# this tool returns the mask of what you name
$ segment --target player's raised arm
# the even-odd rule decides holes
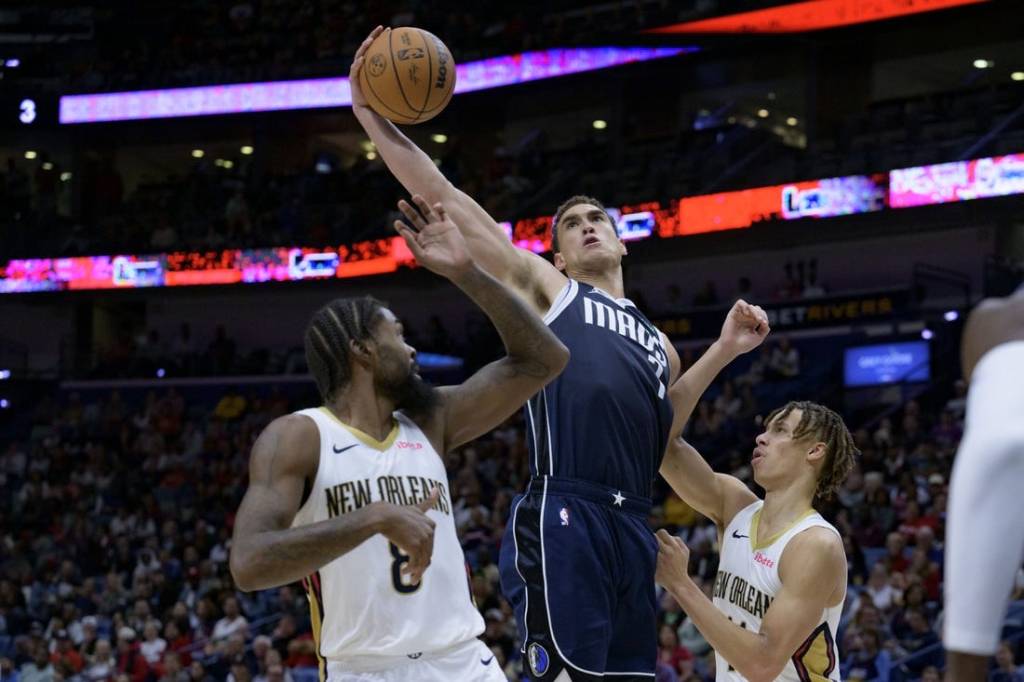
[[[770,682],[777,679],[787,664],[821,621],[824,610],[839,603],[845,595],[847,566],[841,539],[831,529],[809,528],[795,537],[783,555],[779,569],[782,588],[766,612],[759,632],[752,632],[733,622],[714,605],[687,573],[689,551],[681,539],[662,530],[657,533],[659,550],[656,580],[667,589],[689,616],[707,641],[738,673],[751,682]]]
[[[300,507],[305,483],[316,477],[320,447],[319,430],[309,417],[288,414],[271,422],[256,441],[250,459],[250,482],[236,517],[230,555],[230,569],[237,588],[247,591],[276,587],[302,579],[336,558],[350,551],[375,534],[382,533],[412,557],[409,563],[419,576],[429,563],[433,547],[434,522],[424,513],[436,500],[436,493],[419,505],[406,507],[383,503],[372,504],[329,520],[295,528],[289,528]]]
[[[735,513],[757,499],[752,492],[739,480],[731,476],[715,473],[699,453],[679,435],[700,398],[718,373],[736,357],[758,346],[770,331],[765,313],[761,308],[740,300],[735,303],[726,318],[719,338],[700,359],[670,387],[670,395],[673,405],[674,414],[670,440],[660,468],[661,475],[681,499],[723,529]]]
[[[430,205],[441,202],[452,217],[466,239],[473,258],[483,269],[527,298],[531,302],[541,299],[536,307],[543,313],[565,283],[565,277],[547,261],[533,253],[515,247],[492,217],[474,200],[449,182],[429,157],[390,122],[371,109],[359,85],[359,74],[366,50],[384,28],[378,26],[364,41],[355,55],[349,78],[355,115],[391,172],[410,194],[423,196]]]
[[[459,230],[445,212],[443,205],[429,206],[422,197],[414,197],[418,211],[404,201],[399,206],[414,228],[397,221],[396,228],[406,241],[419,263],[450,280],[471,298],[488,316],[500,335],[505,346],[506,356],[482,368],[460,386],[440,388],[443,399],[436,426],[441,453],[484,434],[502,422],[564,369],[569,359],[569,351],[520,297],[474,263]]]

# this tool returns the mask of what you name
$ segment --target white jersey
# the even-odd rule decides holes
[[[758,500],[737,513],[723,533],[718,571],[713,590],[713,602],[730,620],[753,632],[759,632],[765,612],[782,588],[779,572],[779,565],[786,546],[795,535],[811,527],[826,527],[839,534],[820,514],[811,510],[786,530],[764,542],[762,546],[755,546],[759,519],[764,502]],[[819,624],[805,641],[792,655],[781,675],[775,679],[779,682],[823,682],[840,680],[838,649],[835,639],[843,606],[841,601],[837,606],[824,609]],[[745,682],[745,678],[729,665],[721,655],[716,653],[716,682]]]
[[[409,558],[379,533],[349,552],[337,558],[304,580],[323,680],[339,661],[373,667],[373,661],[414,660],[426,653],[442,651],[475,638],[485,630],[483,620],[472,602],[464,555],[457,537],[444,464],[420,428],[402,413],[394,413],[395,427],[383,442],[339,421],[326,407],[298,411],[314,420],[320,433],[320,456],[317,474],[308,498],[294,518],[293,527],[315,523],[348,513],[376,501],[410,506],[424,499],[435,486],[441,491],[439,501],[428,514],[436,523],[432,561],[418,585],[410,585],[400,571]]]

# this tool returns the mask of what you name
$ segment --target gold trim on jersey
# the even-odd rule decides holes
[[[801,682],[830,682],[832,674],[836,668],[834,641],[828,623],[824,622],[817,627],[797,650],[792,657],[795,669]]]
[[[781,530],[762,542],[758,541],[758,535],[759,522],[763,506],[753,513],[750,523],[750,542],[752,550],[759,550],[764,549],[772,545],[781,537],[788,532],[801,521],[816,512],[816,510],[810,509],[803,513]]]
[[[321,406],[320,409],[338,424],[348,431],[361,442],[369,447],[382,451],[389,449],[394,443],[398,436],[400,430],[400,426],[397,420],[393,420],[394,424],[387,437],[383,440],[378,440],[357,428],[349,425],[341,421],[330,409],[325,406]]]
[[[319,571],[305,578],[302,582],[310,607],[310,619],[318,665],[319,682],[325,682],[327,678],[326,661],[321,654],[321,644],[323,617],[324,616]]]

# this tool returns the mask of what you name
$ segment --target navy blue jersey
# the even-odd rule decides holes
[[[527,430],[532,476],[551,476],[587,481],[648,498],[667,443],[673,413],[667,390],[669,369],[666,352],[659,331],[630,301],[616,298],[590,285],[570,280],[545,317],[545,322],[571,352],[570,362],[562,373],[526,404]]]

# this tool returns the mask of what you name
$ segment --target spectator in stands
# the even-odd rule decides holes
[[[849,641],[845,643],[845,658],[841,659],[844,670],[842,678],[851,682],[856,680],[862,682],[889,682],[892,663],[889,652],[883,648],[879,631],[872,629],[865,630],[853,630],[850,634]]]
[[[1024,682],[1024,666],[1021,666],[1016,663],[1013,649],[1008,641],[1002,641],[996,651],[995,660],[995,669],[990,673],[989,682]]]
[[[714,282],[709,279],[695,294],[692,302],[695,307],[717,305],[719,301]]]
[[[692,661],[693,655],[690,651],[680,644],[678,634],[674,628],[667,624],[660,627],[659,634],[659,651],[658,660],[663,663],[676,675],[681,662]]]
[[[908,631],[900,640],[900,646],[908,655],[921,654],[906,663],[908,668],[918,674],[926,667],[930,665],[941,665],[943,653],[941,647],[937,646],[939,638],[929,624],[924,612],[919,609],[907,609],[906,616]]]
[[[771,352],[768,367],[768,379],[785,380],[796,378],[800,375],[800,355],[797,349],[786,336],[780,336]]]
[[[94,681],[99,681],[106,680],[115,675],[118,670],[118,661],[113,657],[109,640],[105,639],[101,639],[97,641],[95,653],[84,672],[84,676],[87,680]]]
[[[55,682],[57,673],[44,643],[40,642],[34,646],[32,660],[24,664],[19,671],[19,682]]]

